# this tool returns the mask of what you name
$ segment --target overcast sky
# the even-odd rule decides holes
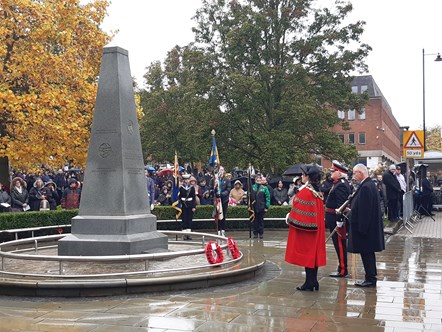
[[[426,125],[427,129],[436,125],[442,125],[442,62],[434,62],[437,53],[442,51],[442,41],[440,21],[442,10],[442,0],[423,0],[419,1],[405,0],[352,0],[354,8],[350,18],[366,21],[366,27],[362,40],[373,48],[367,60],[369,72],[374,78],[391,108],[400,126],[410,126],[410,130],[422,129],[423,111],[423,100],[422,49],[425,48],[425,54],[435,54],[425,56]],[[120,30],[111,45],[119,46],[128,50],[132,75],[136,77],[139,87],[143,85],[142,77],[146,71],[146,67],[153,61],[158,60],[163,61],[168,51],[176,45],[186,45],[194,39],[190,28],[195,24],[191,19],[201,4],[202,0],[112,0],[108,13],[103,25],[104,30]]]

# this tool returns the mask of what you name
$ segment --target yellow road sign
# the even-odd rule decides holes
[[[421,130],[417,130],[413,131],[403,131],[403,138],[404,146],[403,144],[404,156],[406,158],[424,158],[424,132]]]

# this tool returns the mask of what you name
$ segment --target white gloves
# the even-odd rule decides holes
[[[154,204],[151,204],[150,208],[151,206],[151,212],[154,208]]]
[[[343,227],[344,223],[345,222],[340,221],[342,222],[336,222],[338,228],[339,228]]]

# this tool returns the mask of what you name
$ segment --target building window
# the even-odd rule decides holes
[[[344,111],[340,111],[338,110],[337,114],[339,119],[345,119],[345,113]]]
[[[366,114],[365,109],[363,106],[360,110],[360,112],[358,114],[358,119],[361,120],[365,120],[366,118]]]
[[[359,133],[359,144],[366,144],[366,134],[364,133]]]
[[[355,134],[353,133],[349,133],[348,138],[348,143],[351,144],[355,144]]]
[[[352,93],[353,93],[357,94],[358,92],[358,86],[352,86]]]
[[[345,141],[345,137],[344,134],[340,134],[342,133],[338,134],[339,139],[343,142],[341,143],[345,143],[344,139]]]
[[[356,113],[355,109],[351,109],[353,110],[349,110],[348,113],[348,118],[349,122],[351,120],[355,120],[355,113]]]
[[[366,85],[362,85],[361,88],[361,94],[368,90],[368,86]]]

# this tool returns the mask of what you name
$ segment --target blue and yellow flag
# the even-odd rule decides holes
[[[174,177],[172,192],[172,208],[176,209],[176,213],[175,217],[177,221],[180,217],[182,213],[181,205],[179,197],[179,167],[177,153],[175,152],[174,168],[173,179]]]
[[[213,167],[220,165],[219,155],[218,153],[215,136],[213,134],[212,139],[212,148],[210,157],[209,161],[209,165]]]

